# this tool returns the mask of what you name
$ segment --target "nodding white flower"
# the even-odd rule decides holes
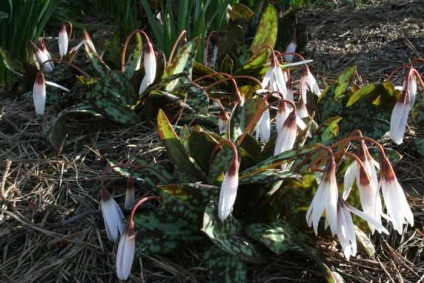
[[[355,256],[357,252],[357,248],[355,228],[351,216],[351,212],[362,218],[368,222],[370,226],[374,226],[378,230],[387,234],[388,232],[381,224],[377,222],[366,214],[351,206],[344,200],[342,198],[338,198],[337,205],[337,228],[336,233],[343,250],[345,256],[348,261],[351,256]]]
[[[46,72],[50,72],[54,70],[53,69],[54,65],[50,64],[50,62],[46,62],[50,59],[50,54],[49,56],[48,52],[44,52],[41,48],[38,48],[31,40],[30,42],[33,48],[35,57],[41,68],[42,65],[43,67],[43,68]],[[45,62],[47,63],[43,64]]]
[[[256,135],[255,137],[257,141],[268,142],[270,137],[271,127],[270,112],[268,108],[262,113],[262,115],[257,123],[255,131],[256,131]]]
[[[309,114],[305,103],[301,97],[300,96],[298,103],[297,109],[297,113],[299,117],[301,119],[309,117]]]
[[[109,240],[114,242],[118,239],[118,235],[122,233],[124,229],[124,225],[122,221],[124,216],[119,206],[111,195],[103,188],[101,191],[101,202],[100,200],[101,209],[105,225],[107,235]]]
[[[408,82],[408,89],[410,93],[410,107],[412,108],[415,102],[417,91],[417,77],[416,79],[417,74],[414,72],[412,71],[417,71],[413,68],[411,68],[410,72],[412,72],[412,73]]]
[[[36,114],[39,115],[43,115],[45,111],[46,97],[46,82],[44,77],[43,72],[39,71],[37,75],[34,83],[33,90],[33,98],[35,109]]]
[[[364,141],[361,141],[360,150],[358,157],[362,161],[364,168],[361,167],[359,163],[355,160],[350,164],[345,173],[343,199],[346,200],[351,190],[353,184],[355,180],[359,191],[361,205],[363,210],[367,215],[375,220],[379,224],[381,224],[381,217],[383,214],[381,200],[378,187],[378,177],[376,168],[380,168],[378,164],[371,156],[366,146]],[[373,234],[376,228],[370,224],[370,228]]]
[[[87,29],[86,31],[84,28],[83,33],[85,44],[86,42],[89,48],[90,48],[92,52],[97,53],[96,49],[92,41],[90,36],[87,31]]]
[[[226,132],[228,123],[229,116],[227,112],[223,109],[221,109],[219,118],[218,123],[219,133],[222,134]]]
[[[307,211],[306,215],[306,219],[309,226],[313,226],[316,235],[318,230],[319,221],[325,209],[326,212],[326,221],[328,222],[331,231],[333,235],[337,233],[337,210],[338,192],[336,176],[335,172],[336,170],[336,165],[334,159],[327,163],[322,180],[318,187],[317,191]]]
[[[308,90],[319,97],[321,94],[321,92],[317,82],[315,78],[310,71],[308,66],[306,65],[300,81],[300,93],[301,97],[305,104],[307,104],[307,92]]]
[[[139,94],[143,93],[154,81],[156,76],[156,70],[157,66],[156,59],[153,47],[150,41],[148,39],[147,41],[144,53],[144,63],[145,75],[140,86],[139,90]]]
[[[222,183],[221,187],[219,200],[218,207],[218,216],[220,220],[225,220],[229,215],[233,209],[234,204],[236,199],[239,179],[238,173],[239,169],[239,162],[236,156],[235,158],[230,164],[227,170]]]
[[[297,45],[295,41],[293,40],[287,45],[286,52],[287,53],[294,53],[296,50]],[[288,62],[292,62],[293,58],[294,58],[294,54],[285,54],[284,57],[285,61]]]
[[[216,44],[215,44],[213,48],[213,52],[211,60],[211,65],[212,69],[216,69],[217,68],[216,64],[218,59],[218,51],[219,51],[218,47],[218,43]]]
[[[277,124],[277,137],[274,150],[274,155],[277,155],[288,150],[292,149],[296,140],[297,130],[297,125],[296,120],[297,118],[296,111],[292,111],[288,116],[283,125],[279,126]]]
[[[277,91],[281,92],[284,98],[287,98],[287,88],[286,83],[287,79],[286,76],[278,64],[276,64],[270,68],[266,73],[263,79],[262,84],[262,88],[265,89],[269,87],[270,92]]]
[[[392,111],[390,125],[390,135],[393,142],[400,145],[403,141],[404,134],[407,123],[407,119],[411,108],[411,103],[410,105],[411,99],[410,92],[406,87],[402,93],[401,97],[399,99],[396,103]]]
[[[116,262],[116,269],[117,277],[121,280],[126,280],[129,278],[135,254],[135,233],[134,224],[133,220],[129,220],[123,233],[120,239],[118,246]]]
[[[391,164],[389,160],[384,156],[381,161],[380,181],[380,185],[383,195],[388,217],[393,224],[394,229],[398,231],[399,235],[403,233],[403,224],[409,223],[412,227],[414,224],[414,217],[406,198],[403,190],[397,179]]]
[[[60,29],[58,37],[58,41],[59,53],[61,57],[67,54],[68,49],[69,39],[66,28],[66,24],[62,24]]]
[[[50,53],[49,53],[45,44],[44,39],[40,39],[40,49],[44,56],[43,57],[48,59],[42,62],[45,64],[42,66],[45,66],[45,70],[48,72],[52,71],[54,68],[54,62],[50,60],[52,59]],[[47,60],[49,60],[51,61],[47,61]],[[44,63],[46,61],[48,62]]]

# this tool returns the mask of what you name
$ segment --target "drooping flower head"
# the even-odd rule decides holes
[[[69,35],[68,35],[65,23],[61,25],[58,37],[58,41],[59,53],[61,57],[65,56],[67,54],[68,50],[69,40],[71,36],[72,32],[72,25],[73,24],[69,23],[70,27],[71,30]]]
[[[135,233],[134,222],[131,218],[127,224],[123,234],[121,236],[118,246],[116,261],[116,269],[117,277],[121,280],[126,280],[129,278],[135,254]]]
[[[46,97],[46,83],[43,72],[40,70],[37,74],[36,79],[33,86],[33,98],[35,109],[36,114],[39,115],[43,115],[45,111]]]
[[[50,58],[50,56],[47,51],[45,52],[40,48],[38,48],[31,40],[30,42],[34,50],[34,54],[38,63],[46,72],[50,72],[53,71],[54,67],[54,65],[50,62],[45,62],[48,61]]]
[[[115,242],[118,238],[119,234],[122,234],[124,227],[124,223],[122,222],[124,217],[122,212],[119,206],[114,199],[107,190],[102,188],[100,191],[101,198],[100,203],[102,213],[105,225],[107,235],[109,240]]]
[[[308,65],[305,64],[304,71],[301,77],[300,84],[300,95],[304,103],[307,104],[307,91],[309,91],[317,96],[321,96],[321,91],[317,82],[315,78],[311,72],[308,66]]]
[[[146,38],[146,43],[144,53],[144,65],[145,75],[140,85],[139,92],[139,94],[143,93],[154,81],[156,76],[156,72],[157,66],[155,53],[153,47],[153,46],[147,36],[145,36]]]
[[[412,227],[414,224],[414,217],[405,195],[403,189],[399,183],[390,162],[386,156],[383,156],[381,162],[380,169],[381,167],[380,176],[380,185],[383,195],[388,217],[392,223],[394,228],[399,234],[403,234],[403,224],[409,223]]]

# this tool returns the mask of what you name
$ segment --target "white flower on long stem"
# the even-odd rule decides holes
[[[274,150],[274,155],[277,155],[288,150],[294,149],[293,148],[294,144],[296,140],[297,132],[297,125],[296,121],[297,117],[296,115],[296,111],[293,110],[289,115],[288,117],[281,126],[277,125],[277,137]]]
[[[337,229],[336,233],[343,250],[345,256],[348,261],[351,256],[355,256],[357,252],[357,248],[355,228],[351,216],[351,212],[362,218],[367,221],[369,225],[375,227],[379,231],[388,234],[388,232],[383,226],[368,215],[351,206],[345,201],[341,198],[338,198],[337,207]]]
[[[399,99],[396,103],[392,111],[390,125],[390,135],[394,143],[401,144],[403,141],[404,134],[407,123],[408,116],[411,109],[410,98],[411,98],[409,89],[405,88],[402,93],[401,97]]]
[[[145,49],[144,54],[144,65],[145,75],[140,85],[139,90],[139,94],[143,93],[154,81],[156,76],[156,72],[157,66],[155,53],[152,45],[150,41],[148,40],[147,40]]]
[[[229,116],[227,112],[222,108],[220,111],[220,115],[218,121],[218,125],[219,133],[222,134],[226,132],[228,124]]]
[[[135,239],[134,222],[131,218],[127,224],[125,230],[121,236],[118,246],[116,261],[116,269],[117,277],[121,280],[126,280],[129,278],[135,254]]]
[[[218,218],[221,220],[225,220],[229,215],[233,209],[237,194],[239,179],[238,172],[239,174],[239,164],[237,152],[234,145],[232,144],[233,149],[234,153],[234,158],[231,162],[226,172],[221,186],[218,207]]]
[[[105,189],[101,189],[101,202],[100,200],[101,209],[105,225],[107,235],[109,240],[114,242],[118,239],[118,235],[123,233],[124,225],[122,221],[124,217],[122,212],[119,206],[114,199]]]
[[[360,150],[358,157],[361,161],[364,167],[361,166],[356,159],[349,166],[346,171],[344,181],[344,186],[343,199],[347,199],[355,180],[359,191],[361,205],[364,212],[370,217],[374,219],[377,223],[381,224],[381,216],[383,215],[381,199],[379,195],[377,169],[379,167],[378,163],[372,158],[366,146],[364,141],[361,140]],[[375,232],[375,226],[370,225],[371,232]]]
[[[31,40],[30,42],[33,48],[35,57],[41,69],[41,66],[46,72],[50,72],[53,71],[54,66],[51,64],[50,63],[52,62],[45,62],[48,61],[50,58],[48,52],[44,52],[41,48],[38,48]]]
[[[39,71],[37,75],[33,87],[33,98],[35,109],[36,114],[39,115],[43,115],[45,111],[46,97],[46,82],[44,77],[43,72]]]
[[[286,76],[278,64],[276,61],[266,73],[263,79],[262,83],[262,87],[263,89],[267,88],[272,92],[276,91],[281,92],[284,98],[287,98],[287,88],[286,83],[287,79]]]
[[[323,177],[319,185],[316,193],[307,211],[306,215],[306,219],[309,226],[313,226],[316,235],[318,230],[319,221],[325,209],[326,215],[326,221],[328,222],[331,231],[333,235],[337,232],[337,209],[338,193],[337,182],[335,173],[336,169],[336,164],[333,158],[327,165],[325,169]]]
[[[268,108],[267,109],[266,108],[262,114],[262,115],[257,123],[255,131],[256,131],[256,137],[255,135],[256,140],[260,141],[265,142],[265,143],[269,141],[271,131],[271,127],[270,112]]]
[[[315,78],[306,64],[304,70],[304,71],[301,77],[300,84],[300,93],[301,97],[305,104],[307,104],[307,92],[308,90],[319,97],[321,93],[319,86]]]
[[[67,54],[68,49],[69,39],[65,24],[62,24],[60,28],[59,34],[58,37],[58,41],[59,53],[61,57]]]
[[[389,160],[384,156],[381,161],[380,181],[380,185],[383,195],[388,217],[393,224],[394,229],[398,231],[399,235],[403,233],[403,224],[409,223],[412,227],[414,224],[414,217],[410,207],[408,203],[403,190],[397,179],[391,164]]]

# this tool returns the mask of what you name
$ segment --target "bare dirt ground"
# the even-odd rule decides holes
[[[116,282],[115,269],[116,246],[105,238],[103,224],[99,210],[97,187],[100,181],[100,172],[107,166],[104,157],[111,157],[124,163],[135,155],[151,160],[159,159],[164,151],[155,131],[145,125],[123,128],[111,126],[93,128],[92,121],[71,125],[69,142],[59,156],[55,154],[45,137],[46,121],[42,118],[34,118],[31,99],[0,98],[0,217],[0,282]],[[340,72],[354,64],[358,65],[358,72],[363,82],[383,80],[396,66],[408,63],[411,59],[424,56],[424,0],[400,1],[369,1],[365,3],[357,3],[356,9],[330,0],[299,13],[298,21],[307,25],[309,40],[303,53],[314,60],[312,68],[319,78],[333,78]],[[402,183],[408,185],[409,198],[415,214],[415,227],[408,228],[402,237],[394,232],[384,237],[377,236],[373,238],[377,252],[374,256],[368,257],[362,252],[348,262],[340,252],[340,248],[334,241],[323,238],[320,245],[330,267],[340,273],[347,282],[402,282],[409,283],[424,282],[424,200],[420,192],[424,187],[424,166],[422,157],[417,157],[410,145],[414,137],[410,137],[399,149],[405,158],[395,168]],[[187,248],[177,257],[143,257],[135,261],[130,282],[207,282],[204,267],[186,263],[200,261],[199,255]],[[249,270],[249,282],[318,282],[310,277],[312,264],[288,255],[268,266]],[[119,181],[108,175],[110,183],[117,186],[115,196],[121,202],[124,198],[124,191],[119,189]]]

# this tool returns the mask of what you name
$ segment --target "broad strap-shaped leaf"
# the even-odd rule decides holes
[[[281,180],[288,179],[294,179],[301,180],[301,175],[288,171],[284,171],[280,169],[266,169],[268,170],[252,172],[248,174],[241,174],[239,177],[239,183],[240,185],[244,184],[261,183],[273,183]]]
[[[348,93],[351,85],[355,76],[357,68],[356,65],[354,65],[346,70],[338,77],[336,85],[334,99],[337,100],[344,94]]]
[[[140,120],[138,116],[131,107],[136,103],[136,93],[132,85],[126,76],[120,72],[112,71],[107,73],[96,81],[96,82],[92,87],[89,97],[94,108],[101,114],[115,122],[126,124],[137,124]]]
[[[173,93],[175,95],[182,98],[182,99],[189,107],[195,111],[195,113],[199,113],[207,114],[209,103],[209,99],[208,95],[205,90],[201,87],[191,83],[187,83],[189,84],[184,84],[175,89]]]
[[[177,168],[178,167],[180,170],[180,172],[184,173],[188,181],[193,182],[206,181],[206,177],[204,173],[195,166],[191,160],[186,150],[176,134],[171,124],[163,111],[160,109],[158,113],[157,120],[157,124],[158,128],[159,136],[163,142],[169,156]]]
[[[136,40],[135,47],[132,48],[132,52],[129,55],[125,63],[125,74],[128,78],[132,78],[140,61],[140,59],[143,49],[143,44],[142,39],[140,33],[136,33],[134,36],[135,40]]]
[[[214,133],[208,131],[204,131],[200,126],[196,125],[192,129],[191,133],[188,139],[188,146],[190,154],[199,165],[202,169],[207,175],[209,171],[211,154],[214,149],[222,139],[221,137]]]
[[[255,57],[265,46],[272,48],[274,47],[276,41],[278,30],[278,23],[277,12],[273,5],[268,5],[268,6],[263,13],[257,30],[250,49]]]
[[[99,76],[104,76],[111,71],[110,69],[105,63],[99,56],[97,53],[92,50],[86,42],[84,42],[84,45],[86,53],[92,64],[92,65],[96,71],[97,71]]]
[[[208,271],[208,282],[213,283],[242,283],[246,282],[246,278],[247,272],[246,263],[237,257],[229,254],[214,246],[210,247],[206,247],[203,258],[205,260]]]
[[[149,162],[140,158],[135,158],[135,165],[134,169],[127,168],[119,166],[118,163],[108,159],[107,161],[114,171],[124,177],[133,179],[153,192],[157,193],[157,186],[164,185],[174,181],[174,177],[161,166],[158,164],[153,162]]]
[[[167,77],[181,73],[186,73],[188,76],[188,81],[186,77],[181,77],[174,80],[167,84],[165,90],[172,93],[175,88],[183,84],[188,83],[191,79],[193,64],[194,60],[196,56],[197,49],[201,38],[197,38],[191,41],[190,41],[183,46],[178,53],[173,59],[170,65],[166,68],[165,72],[162,77],[162,79],[167,78]]]
[[[374,245],[367,235],[359,228],[355,225],[355,232],[358,242],[363,248],[369,257],[374,255],[376,251]]]
[[[284,220],[278,220],[268,223],[257,223],[246,225],[245,230],[246,234],[251,238],[259,242],[265,246],[269,249],[274,253],[278,255],[290,250],[291,251],[303,252],[305,249],[305,236],[299,232],[294,230],[293,224]]]
[[[208,178],[208,183],[214,185],[220,185],[223,179],[224,175],[228,168],[228,166],[233,159],[234,158],[234,154],[231,148],[226,144],[224,144],[222,149],[218,151],[214,157],[209,167]]]
[[[217,217],[217,206],[215,202],[211,201],[207,206],[203,218],[203,225],[202,230],[217,247],[229,254],[238,257],[243,260],[251,262],[262,262],[266,260],[266,254],[264,249],[255,242],[246,237],[242,232],[242,227],[238,220],[231,216],[227,217],[223,222]]]
[[[326,264],[322,263],[320,265],[322,270],[325,272],[325,278],[327,282],[328,283],[345,283],[344,279],[341,276],[338,272],[334,271],[331,270]]]
[[[349,98],[347,102],[346,107],[350,107],[359,101],[363,102],[372,103],[381,107],[384,109],[393,109],[393,107],[400,96],[401,92],[395,89],[394,85],[389,81],[385,81],[381,83],[372,83],[364,86],[355,91]]]
[[[314,143],[322,143],[326,145],[332,142],[333,139],[339,135],[339,124],[342,119],[342,117],[332,117],[322,123],[318,128],[313,134],[312,139],[307,142]]]
[[[101,115],[88,106],[79,106],[79,107],[68,109],[60,112],[56,118],[52,120],[47,131],[48,133],[48,137],[49,141],[52,146],[57,152],[61,151],[64,145],[67,135],[67,127],[66,125],[69,119],[87,119],[88,116],[95,117],[101,117]]]
[[[27,71],[25,68],[23,63],[15,59],[11,58],[10,54],[7,51],[0,47],[0,54],[2,58],[3,63],[7,69],[13,73],[18,76],[23,77],[27,75]],[[34,70],[34,75],[37,71],[37,70],[35,66],[33,66]],[[35,74],[34,77],[35,79]]]

